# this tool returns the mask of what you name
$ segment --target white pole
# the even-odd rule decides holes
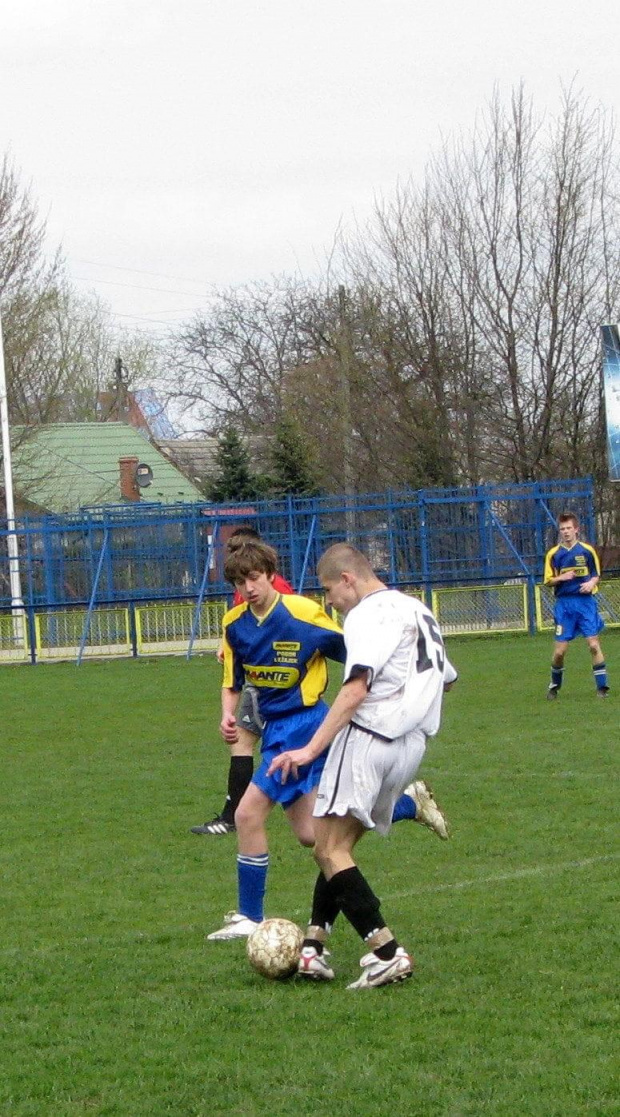
[[[8,405],[2,334],[2,324],[0,315],[0,419],[7,523],[8,532],[7,543],[9,562],[9,570],[13,615],[13,629],[15,647],[25,647],[24,638],[25,628],[19,561],[18,537],[15,528],[15,517]]]

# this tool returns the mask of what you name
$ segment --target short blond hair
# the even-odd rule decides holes
[[[351,573],[361,578],[366,579],[374,576],[374,572],[366,556],[354,547],[345,543],[341,543],[331,546],[321,557],[317,566],[317,572],[320,578],[330,581],[338,580],[344,572]]]

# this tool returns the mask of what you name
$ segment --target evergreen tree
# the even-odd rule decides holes
[[[208,496],[214,503],[230,500],[245,501],[253,499],[256,495],[256,484],[250,469],[249,456],[235,427],[229,426],[221,432],[216,458],[217,472],[209,487]]]
[[[318,471],[311,447],[304,435],[299,423],[293,416],[283,416],[276,424],[271,452],[273,475],[273,486],[274,496],[287,494],[303,496],[314,496],[319,494]]]

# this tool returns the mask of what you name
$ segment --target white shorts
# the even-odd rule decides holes
[[[337,734],[330,748],[321,779],[313,813],[314,817],[351,815],[359,820],[366,829],[376,829],[379,834],[387,834],[391,826],[394,805],[409,783],[414,779],[425,752],[427,736],[418,729],[392,741],[376,737],[370,731],[349,724]]]

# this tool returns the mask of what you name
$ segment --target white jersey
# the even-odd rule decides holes
[[[393,741],[417,728],[428,737],[435,735],[439,728],[444,685],[453,682],[458,676],[446,656],[442,638],[435,618],[423,603],[398,591],[384,589],[369,594],[347,614],[344,624],[346,650],[345,681],[358,674],[361,669],[368,669],[369,692],[355,713],[352,724],[365,728],[377,736]]]

